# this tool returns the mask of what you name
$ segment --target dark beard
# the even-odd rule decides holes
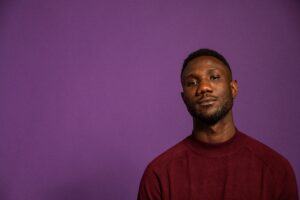
[[[199,112],[198,112],[194,109],[190,107],[188,109],[190,113],[193,117],[196,120],[202,123],[209,125],[213,125],[217,123],[219,121],[225,117],[232,108],[233,104],[233,98],[231,97],[230,99],[223,104],[221,108],[217,110],[214,114],[210,115],[204,115],[203,113]]]

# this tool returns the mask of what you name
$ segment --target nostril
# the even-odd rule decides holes
[[[198,94],[202,94],[207,92],[211,92],[212,90],[212,89],[209,83],[205,83],[203,82],[200,84],[199,85],[196,92]]]

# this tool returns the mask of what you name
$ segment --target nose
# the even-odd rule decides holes
[[[197,95],[202,94],[209,92],[212,92],[212,88],[210,83],[211,82],[207,81],[202,80],[199,84],[196,92]]]

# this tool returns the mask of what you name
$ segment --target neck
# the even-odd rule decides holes
[[[204,124],[204,123],[194,118],[193,121],[193,136],[198,140],[202,142],[214,144],[226,142],[227,141],[233,137],[236,131],[231,111],[226,116],[215,124],[213,125]]]

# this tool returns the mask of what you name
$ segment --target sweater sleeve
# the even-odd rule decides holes
[[[138,197],[137,199],[140,200],[161,200],[161,190],[159,178],[155,172],[151,167],[152,166],[148,166],[145,171],[141,180],[139,188]]]
[[[299,200],[298,191],[295,175],[292,168],[288,162],[288,165],[286,171],[284,180],[282,184],[282,188],[283,188],[280,195],[280,200]]]

